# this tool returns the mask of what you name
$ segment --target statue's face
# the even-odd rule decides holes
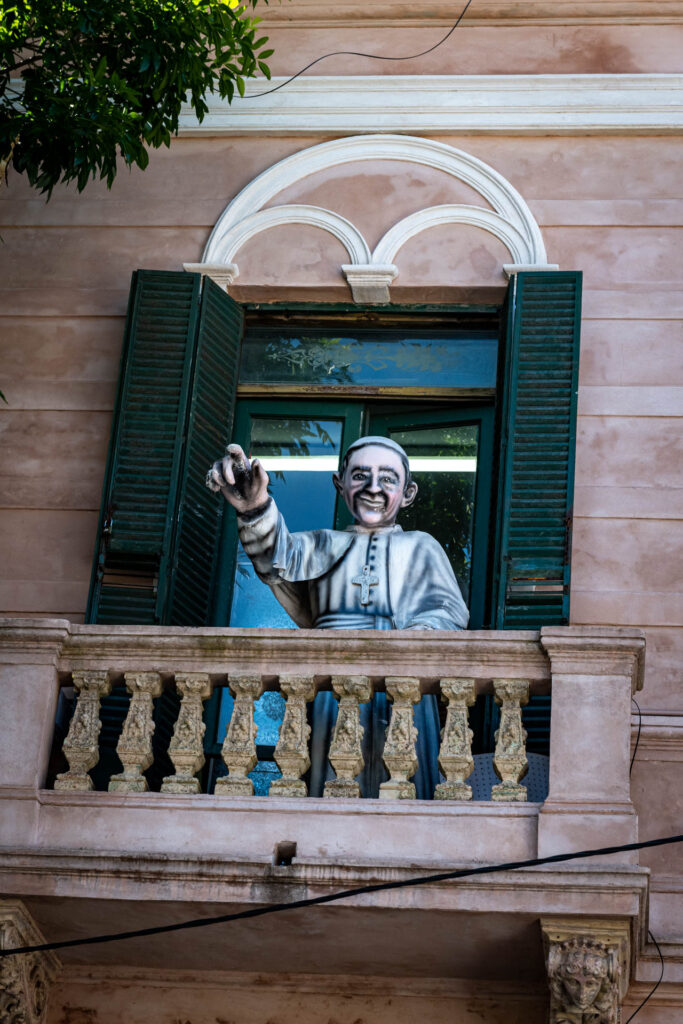
[[[564,977],[563,982],[564,988],[572,1003],[582,1011],[588,1010],[595,1002],[603,983],[603,979],[592,976],[585,976],[583,977]]]
[[[335,486],[344,499],[356,523],[369,528],[376,528],[393,525],[401,508],[411,504],[417,494],[417,486],[413,481],[406,487],[405,469],[399,454],[381,445],[369,445],[353,450],[342,477],[334,475]]]

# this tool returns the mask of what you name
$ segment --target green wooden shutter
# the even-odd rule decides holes
[[[199,575],[192,555],[199,509],[198,491],[210,462],[222,453],[231,427],[241,323],[240,307],[207,280],[200,311],[201,276],[178,272],[137,271],[133,276],[116,409],[104,488],[97,551],[86,622],[152,624],[173,622],[186,625],[206,624],[215,554],[206,559]],[[221,505],[205,488],[208,500],[202,507],[201,537],[218,530]],[[203,600],[181,602],[190,576],[196,594],[204,586]],[[209,442],[211,453],[201,467],[198,487],[192,480]]]
[[[573,491],[578,377],[581,274],[574,272],[525,272],[514,276],[509,297],[503,409],[496,608],[496,628],[537,628],[545,624],[567,624],[569,615],[570,534]]]
[[[223,454],[230,439],[234,416],[235,392],[239,367],[240,347],[244,318],[241,307],[208,278],[204,285],[186,443],[184,469],[179,501],[172,574],[166,621],[175,625],[197,625],[210,624],[222,513],[225,503],[222,497],[211,492],[204,483],[208,467]]]

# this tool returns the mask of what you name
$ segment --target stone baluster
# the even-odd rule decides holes
[[[434,795],[435,799],[456,800],[472,800],[472,787],[464,782],[471,775],[474,768],[474,762],[471,751],[473,733],[468,724],[468,708],[474,704],[476,698],[475,683],[474,679],[444,678],[440,683],[442,700],[447,701],[448,707],[439,755],[439,764],[448,781],[437,784]]]
[[[339,706],[329,754],[329,759],[337,775],[336,779],[325,782],[323,797],[348,797],[359,798],[360,788],[355,778],[363,768],[364,763],[361,744],[364,730],[361,728],[359,704],[368,701],[371,696],[371,688],[369,676],[331,676],[333,690],[339,699]]]
[[[169,756],[176,770],[175,774],[164,778],[161,788],[161,792],[180,793],[199,793],[201,789],[200,783],[196,776],[204,764],[203,739],[206,727],[203,721],[203,703],[211,694],[211,683],[208,673],[188,673],[176,675],[176,686],[181,695],[181,704],[172,739],[169,746]]]
[[[153,699],[162,693],[162,679],[158,672],[135,672],[125,674],[126,687],[131,695],[131,700],[127,716],[117,746],[117,754],[124,768],[122,773],[112,776],[109,783],[109,791],[125,793],[138,793],[147,791],[149,787],[143,773],[153,762],[152,738],[155,728],[153,720]]]
[[[216,793],[223,795],[244,796],[252,796],[254,792],[253,781],[246,776],[257,764],[256,746],[255,741],[257,730],[254,720],[254,703],[264,690],[261,676],[251,675],[236,675],[229,678],[230,689],[235,699],[233,710],[222,749],[222,756],[230,775],[218,779],[215,788]]]
[[[101,698],[108,695],[111,691],[110,673],[106,671],[73,671],[73,682],[78,695],[67,736],[63,744],[63,751],[69,765],[69,770],[58,775],[54,784],[55,790],[79,791],[88,791],[93,789],[93,782],[88,772],[98,763],[99,757],[98,739],[101,728],[101,723],[99,715]]]
[[[415,799],[416,795],[415,785],[407,780],[416,773],[418,765],[416,750],[417,731],[413,721],[413,705],[419,702],[421,695],[419,679],[410,677],[387,677],[385,680],[387,695],[393,706],[383,754],[383,760],[390,774],[390,779],[380,785],[380,799]]]
[[[502,783],[492,786],[492,801],[526,801],[528,789],[520,784],[520,779],[526,774],[528,767],[525,742],[527,734],[522,725],[521,707],[528,702],[530,684],[526,681],[501,679],[493,679],[495,702],[501,707],[500,725],[495,735],[496,744],[494,758],[494,768]]]
[[[306,785],[301,778],[310,765],[308,749],[308,740],[311,730],[307,722],[306,703],[314,699],[316,688],[313,676],[281,675],[280,680],[280,689],[286,697],[286,709],[274,755],[275,760],[282,773],[282,778],[273,781],[270,786],[269,795],[277,796],[305,797],[308,793]]]

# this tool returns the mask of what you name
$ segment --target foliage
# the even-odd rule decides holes
[[[250,13],[259,0],[45,0],[0,0],[0,162],[11,160],[16,170],[26,173],[29,183],[50,195],[56,183],[74,180],[80,192],[91,177],[105,178],[110,188],[116,174],[118,154],[128,166],[147,167],[149,147],[167,146],[177,129],[182,104],[188,100],[201,122],[208,109],[205,94],[215,92],[231,101],[236,91],[244,95],[245,79],[259,72],[270,78],[266,60],[274,51],[262,49],[268,37],[257,37],[259,20]]]

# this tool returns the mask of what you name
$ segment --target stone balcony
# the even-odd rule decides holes
[[[0,893],[24,906],[46,938],[56,939],[197,917],[454,868],[533,858],[636,841],[638,827],[629,792],[631,696],[642,684],[644,641],[638,630],[560,626],[533,631],[443,633],[257,630],[82,626],[59,620],[8,619],[0,622],[0,683],[3,699],[0,751]],[[543,948],[576,934],[618,943],[625,981],[644,934],[648,878],[632,852],[613,856],[355,897],[302,916],[302,910],[233,927],[229,966],[213,929],[122,943],[65,952],[67,966],[107,964],[209,970],[307,972],[322,955],[333,973],[539,981],[543,978]],[[437,694],[449,706],[439,754],[443,778],[432,800],[413,800],[408,780],[413,770],[412,706],[423,692]],[[358,706],[374,690],[385,691],[394,706],[383,755],[390,774],[377,799],[360,799],[353,779],[361,767]],[[320,799],[305,796],[306,703],[320,688],[337,694],[339,712],[329,757],[337,776]],[[502,709],[494,762],[500,780],[489,800],[472,800],[467,780],[472,762],[466,716],[477,694],[493,694]],[[262,690],[281,690],[288,703],[275,754],[283,777],[268,796],[253,796],[247,773],[254,764],[253,702]],[[524,783],[526,760],[520,711],[529,694],[552,695],[549,788],[543,803],[528,801]],[[222,753],[228,771],[211,794],[199,792],[202,703],[214,688],[227,686],[236,698]],[[98,759],[99,699],[113,687],[124,687],[133,695],[117,748],[123,768],[104,791],[94,791],[88,774]],[[166,687],[175,687],[182,700],[169,753],[175,769],[156,793],[147,791],[143,773],[151,762],[152,700]],[[73,686],[79,698],[63,748],[67,763],[51,789],[45,788],[59,691]]]

